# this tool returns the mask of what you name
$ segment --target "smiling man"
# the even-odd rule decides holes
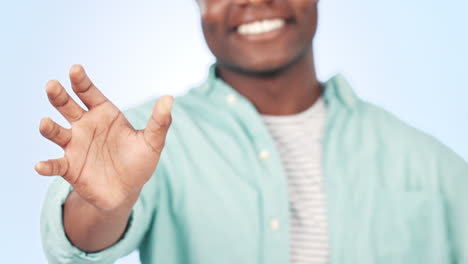
[[[73,66],[70,73],[73,90],[88,109],[80,107],[57,81],[49,81],[46,89],[50,102],[71,123],[71,129],[66,129],[49,119],[42,119],[40,126],[41,134],[64,149],[65,157],[36,164],[37,173],[47,176],[61,176],[51,185],[43,210],[41,227],[45,252],[50,263],[111,263],[138,248],[142,263],[186,264],[213,263],[234,264],[337,263],[468,263],[468,209],[465,192],[468,186],[468,164],[434,139],[403,123],[387,112],[358,98],[343,77],[338,75],[325,82],[318,81],[315,74],[312,44],[317,24],[317,2],[310,0],[199,0],[204,37],[216,59],[204,84],[175,99],[164,96],[123,113],[94,86],[81,66]]]

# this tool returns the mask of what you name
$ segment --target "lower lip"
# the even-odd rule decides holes
[[[236,31],[234,32],[236,37],[239,38],[250,41],[261,41],[272,40],[278,37],[284,33],[290,25],[289,23],[285,23],[283,26],[275,30],[263,33],[255,34],[248,34],[242,35],[240,34]]]

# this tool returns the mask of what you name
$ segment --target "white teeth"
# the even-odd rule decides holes
[[[267,19],[269,20],[256,21],[251,23],[245,24],[240,25],[237,30],[238,33],[242,35],[249,35],[265,33],[273,31],[278,29],[284,26],[286,22],[282,19]]]

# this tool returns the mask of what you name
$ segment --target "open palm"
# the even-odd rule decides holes
[[[49,81],[46,91],[50,102],[67,120],[71,125],[71,129],[66,129],[56,123],[49,118],[41,120],[40,131],[43,136],[54,142],[64,149],[64,157],[57,159],[36,163],[36,169],[39,174],[47,176],[61,176],[70,183],[81,197],[98,208],[105,210],[109,210],[118,206],[131,196],[139,192],[145,183],[149,180],[157,165],[163,148],[167,132],[171,122],[171,117],[170,113],[173,101],[172,97],[168,96],[161,97],[155,106],[147,127],[143,130],[135,130],[117,107],[108,100],[92,83],[81,66],[75,64],[70,71],[70,78],[73,90],[89,110],[85,111],[69,95],[58,81]]]

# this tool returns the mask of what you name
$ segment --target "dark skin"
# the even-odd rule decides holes
[[[255,1],[237,0],[199,0],[202,11],[202,23],[204,35],[208,45],[217,59],[219,76],[226,82],[252,102],[260,113],[272,115],[289,115],[303,111],[315,103],[321,93],[320,84],[317,79],[314,66],[312,42],[317,26],[317,1],[311,0],[259,0]],[[282,18],[286,20],[286,26],[275,34],[253,38],[244,37],[237,33],[236,29],[240,24],[266,18]]]
[[[73,90],[87,108],[82,108],[72,99],[59,82],[49,81],[46,90],[50,103],[71,123],[71,129],[67,129],[47,118],[42,120],[40,126],[41,134],[64,149],[64,157],[37,163],[35,168],[38,173],[45,176],[61,176],[74,187],[65,203],[63,217],[65,232],[72,243],[83,251],[94,252],[110,247],[118,241],[125,231],[130,213],[144,185],[151,177],[157,166],[171,120],[172,96],[160,97],[145,130],[135,130],[121,113],[93,84],[81,66],[75,64],[69,72]],[[289,115],[303,111],[315,103],[321,93],[320,84],[317,80],[313,61],[312,42],[317,23],[317,2],[313,0],[199,0],[204,35],[211,50],[216,57],[220,77],[252,102],[260,113],[272,115]],[[241,35],[235,31],[239,25],[259,20],[283,18],[284,26],[269,32]]]

